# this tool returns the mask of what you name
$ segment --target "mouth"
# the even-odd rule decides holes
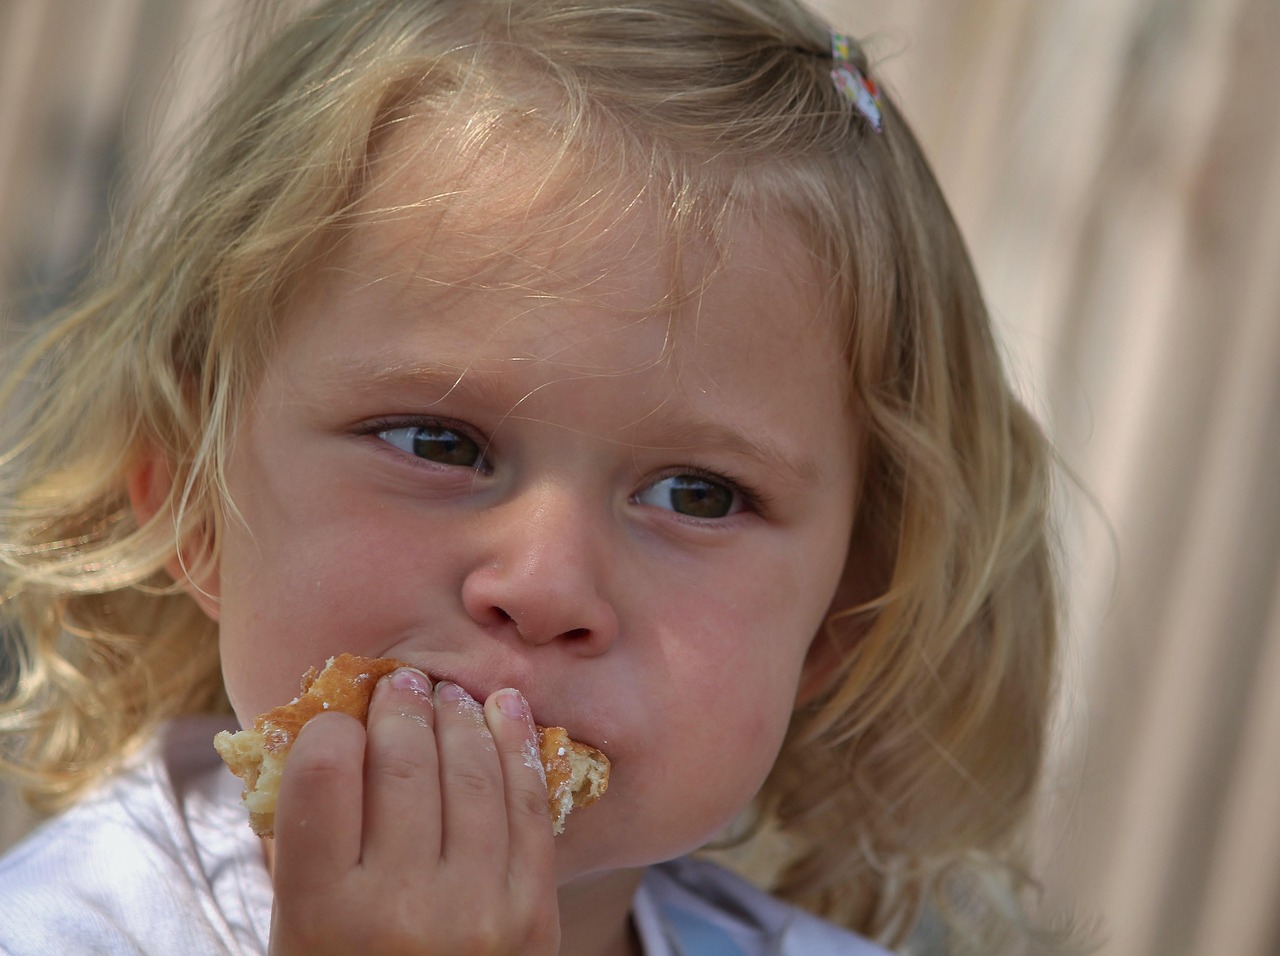
[[[531,692],[526,689],[534,683],[529,677],[521,678],[509,673],[483,676],[468,669],[445,666],[433,666],[415,655],[397,659],[427,674],[433,685],[443,682],[455,683],[481,706],[493,692],[507,688],[515,688],[527,701],[535,723],[545,727],[561,726],[568,730],[573,738],[598,749],[603,749],[596,739],[599,735],[592,733],[590,721],[549,699],[546,695]]]

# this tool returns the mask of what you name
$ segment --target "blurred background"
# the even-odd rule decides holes
[[[1068,626],[1063,691],[1044,813],[1042,874],[1048,911],[1071,906],[1094,923],[1105,956],[1280,956],[1280,106],[1280,4],[1272,0],[818,0],[835,26],[866,39],[879,79],[896,94],[926,147],[969,240],[1016,380],[1053,436],[1075,481],[1064,481],[1061,497]],[[59,303],[84,266],[113,209],[128,204],[136,171],[199,106],[230,59],[237,0],[0,0],[0,335]],[[0,794],[0,848],[31,824],[13,796]]]

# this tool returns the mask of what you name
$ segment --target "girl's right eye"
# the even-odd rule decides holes
[[[377,437],[403,452],[438,465],[486,471],[488,466],[479,443],[469,435],[458,429],[439,424],[401,426],[375,431]]]

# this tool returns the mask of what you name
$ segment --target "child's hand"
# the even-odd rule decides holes
[[[533,722],[521,695],[511,690],[493,694],[483,708],[454,684],[440,684],[434,691],[419,672],[402,668],[380,681],[371,701],[366,730],[345,714],[322,715],[306,725],[293,746],[282,781],[277,809],[274,878],[275,892],[270,951],[273,956],[358,953],[368,956],[444,954],[451,956],[556,954],[560,941],[551,829]]]

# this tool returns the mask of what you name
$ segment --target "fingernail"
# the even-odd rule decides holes
[[[388,679],[390,686],[395,690],[408,692],[430,704],[432,687],[429,678],[419,670],[407,667],[401,667],[391,673]]]
[[[496,693],[496,703],[501,713],[507,717],[519,720],[525,719],[528,714],[527,703],[519,691],[512,689],[503,689]]]
[[[452,682],[445,681],[437,684],[435,689],[437,694],[441,700],[452,702],[463,702],[471,700],[470,695],[460,686]]]
[[[488,735],[488,730],[485,724],[484,711],[483,707],[460,686],[451,682],[446,682],[437,683],[435,691],[440,701],[454,704],[458,711],[469,718]]]

